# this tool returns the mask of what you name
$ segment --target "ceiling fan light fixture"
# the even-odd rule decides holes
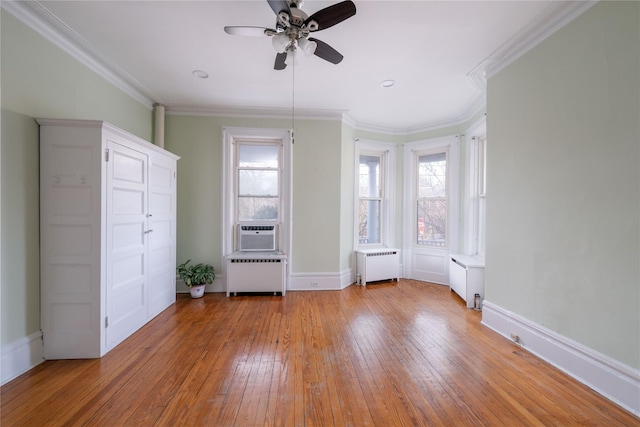
[[[314,54],[316,50],[318,44],[314,41],[309,41],[309,40],[305,38],[300,38],[302,39],[298,40],[298,45],[300,49],[304,52],[306,56],[310,56]]]
[[[281,35],[276,35],[272,36],[272,45],[276,52],[280,53],[284,53],[289,45],[289,37],[284,34],[279,34]]]
[[[297,60],[296,50],[294,49],[289,49],[287,52],[287,56],[285,60],[285,64],[288,66],[290,65],[294,65],[298,63]]]

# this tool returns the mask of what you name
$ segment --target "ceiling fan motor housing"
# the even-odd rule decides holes
[[[277,53],[274,69],[281,70],[285,68],[287,64],[288,53],[294,53],[298,47],[308,55],[314,55],[334,64],[340,63],[344,57],[328,44],[315,38],[309,37],[310,33],[332,27],[356,14],[356,7],[352,0],[344,0],[315,12],[309,17],[305,12],[301,10],[302,0],[267,0],[268,4],[276,15],[277,19],[275,29],[247,26],[242,27],[234,26],[226,26],[225,30],[228,34],[253,36],[264,35],[273,37],[272,43]]]
[[[285,11],[281,11],[278,15],[278,20],[277,24],[284,26],[282,27],[290,28],[291,26],[295,27],[299,29],[305,29],[311,31],[317,30],[318,26],[317,22],[314,19],[305,25],[305,21],[308,19],[308,15],[297,6],[293,3],[292,3],[289,10],[289,14]]]

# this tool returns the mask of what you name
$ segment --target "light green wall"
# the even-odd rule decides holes
[[[0,43],[1,124],[1,223],[2,247],[0,344],[4,345],[35,333],[40,329],[39,286],[39,164],[38,152],[39,130],[35,118],[40,117],[106,120],[147,140],[152,130],[151,110],[137,102],[28,28],[1,8]]]
[[[309,121],[301,123],[296,130],[296,140],[293,156],[294,169],[293,180],[293,248],[294,254],[292,272],[340,272],[341,246],[341,224],[340,220],[342,172],[341,167],[342,143],[341,132],[342,126],[340,122]]]
[[[1,245],[1,326],[0,332],[3,345],[36,332],[40,329],[39,309],[40,305],[39,270],[39,157],[38,140],[39,128],[33,118],[3,109],[1,119],[1,177],[1,203],[0,222],[2,240]]]
[[[486,281],[486,298],[499,306],[637,369],[640,365],[640,128],[640,68],[640,2],[600,2],[488,81],[488,163]]]
[[[146,140],[150,140],[152,133],[152,109],[137,102],[88,68],[23,24],[4,10],[1,10],[1,44],[2,108],[38,118],[61,118],[105,120]]]
[[[165,148],[181,156],[178,168],[178,234],[177,256],[179,261],[189,259],[211,262],[219,272],[222,267],[222,234],[220,228],[222,221],[222,127],[291,128],[291,122],[286,120],[249,119],[168,115],[165,122]],[[341,260],[341,224],[340,217],[341,195],[341,123],[336,121],[295,120],[295,142],[293,146],[293,213],[292,272],[336,272],[340,270]]]

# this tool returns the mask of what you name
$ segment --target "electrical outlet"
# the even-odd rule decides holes
[[[516,343],[520,343],[520,339],[518,335],[512,333],[510,336],[512,340]]]
[[[319,283],[317,282],[311,282],[311,287],[318,287],[319,285]]]

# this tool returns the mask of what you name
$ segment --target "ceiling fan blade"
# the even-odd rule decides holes
[[[286,51],[283,53],[277,53],[275,61],[274,68],[276,70],[282,70],[286,68],[286,64],[285,62],[287,55]]]
[[[334,64],[340,63],[344,59],[343,55],[326,43],[314,38],[307,39],[316,43],[317,45],[314,55],[326,60]]]
[[[266,28],[261,27],[243,26],[225,26],[224,29],[226,33],[231,35],[252,36],[261,36],[268,35],[268,32],[272,32],[275,33],[275,30],[271,30]]]
[[[276,15],[280,15],[278,14],[283,11],[287,13],[288,14],[290,14],[290,9],[288,1],[284,0],[267,0],[267,1],[272,9]]]
[[[356,8],[354,3],[350,0],[346,0],[344,1],[322,9],[308,17],[305,21],[307,25],[312,21],[317,22],[317,28],[310,30],[313,31],[319,31],[328,28],[345,20],[356,14]]]

